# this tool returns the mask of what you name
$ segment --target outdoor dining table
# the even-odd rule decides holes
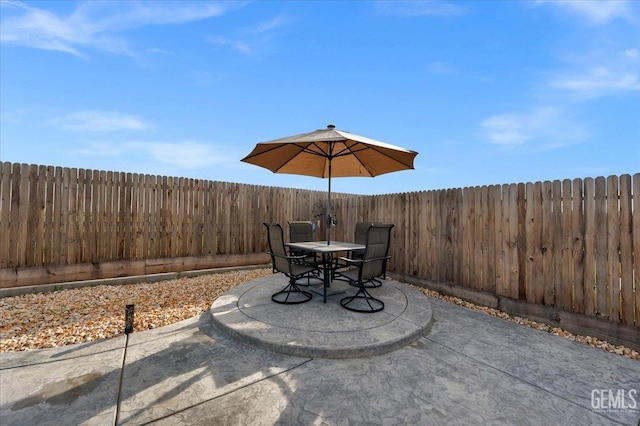
[[[302,251],[321,254],[322,256],[323,284],[323,289],[322,296],[325,304],[328,296],[327,291],[331,284],[331,279],[335,266],[333,258],[336,253],[342,252],[346,252],[366,249],[365,245],[338,241],[330,241],[329,245],[327,241],[312,241],[308,242],[284,243],[290,248]]]

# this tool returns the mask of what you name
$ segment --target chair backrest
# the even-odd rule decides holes
[[[369,227],[373,224],[370,222],[358,222],[355,227],[355,231],[354,242],[357,244],[362,244],[362,245],[366,244],[367,234]]]
[[[289,228],[290,242],[302,242],[313,241],[313,226],[312,222],[308,221],[290,221],[289,224]]]
[[[363,258],[363,264],[361,278],[364,281],[383,275],[386,268],[386,259],[382,259],[388,255],[390,245],[391,233],[394,224],[370,224],[367,231],[366,246]],[[380,259],[375,261],[365,262],[371,259]]]
[[[287,254],[285,249],[283,231],[281,225],[277,223],[263,223],[267,229],[267,234],[269,247],[273,269],[285,273],[291,273],[291,266],[289,260],[286,258]]]

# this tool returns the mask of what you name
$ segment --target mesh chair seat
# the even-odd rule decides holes
[[[306,276],[309,281],[318,268],[314,266],[300,262],[304,256],[293,256],[287,255],[285,248],[282,228],[278,223],[273,224],[263,223],[267,229],[268,240],[273,271],[282,273],[289,278],[289,284],[282,290],[273,294],[271,297],[272,301],[283,304],[292,304],[305,303],[312,299],[312,294],[299,288],[295,281]]]

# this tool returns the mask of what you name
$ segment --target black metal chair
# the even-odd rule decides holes
[[[336,271],[336,275],[338,279],[342,278],[348,280],[350,284],[357,286],[358,290],[355,295],[341,299],[341,306],[347,309],[358,312],[377,312],[384,309],[384,302],[373,297],[367,290],[367,285],[385,273],[391,237],[391,229],[395,226],[392,224],[370,224],[367,230],[365,248],[362,259],[341,258],[341,260],[356,267],[345,271]]]
[[[302,242],[313,241],[313,237],[314,227],[312,222],[308,221],[289,221],[290,242]]]
[[[268,241],[272,263],[273,273],[280,272],[289,278],[289,284],[282,290],[276,293],[271,296],[272,301],[283,304],[295,304],[307,302],[313,298],[310,292],[301,290],[295,281],[306,276],[309,280],[317,267],[311,265],[299,263],[305,256],[293,256],[287,255],[284,243],[283,230],[279,224],[275,223],[274,224],[264,223],[267,230]]]
[[[289,241],[293,243],[313,241],[314,224],[309,221],[289,221]],[[317,264],[316,254],[298,250],[290,249],[290,255],[295,256],[300,256],[304,255],[305,257],[303,261],[313,265]]]
[[[376,222],[357,222],[355,226],[354,239],[354,243],[365,245],[366,243],[368,229],[372,225],[387,225],[387,224]],[[364,250],[354,250],[348,255],[352,259],[362,259],[364,255]],[[380,287],[383,283],[376,277],[366,284],[365,287],[372,288]],[[386,268],[387,262],[385,259],[383,267],[383,271],[381,275],[383,279],[386,279]],[[341,263],[340,266],[349,266],[345,263]]]
[[[365,245],[366,241],[367,233],[369,228],[372,223],[370,222],[357,222],[355,227],[354,238],[354,243],[359,244]],[[364,254],[364,250],[356,250],[352,251],[350,255],[352,259],[362,259]]]

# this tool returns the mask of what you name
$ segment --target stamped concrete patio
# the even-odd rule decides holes
[[[218,299],[210,311],[198,317],[162,328],[91,343],[37,351],[0,354],[0,419],[3,424],[234,424],[545,424],[638,424],[640,417],[640,363],[550,334],[427,297],[410,287],[390,280],[373,292],[387,303],[387,310],[377,314],[355,314],[339,308],[339,296],[332,296],[325,305],[319,295],[304,305],[284,306],[272,303],[268,295],[284,286],[284,277],[276,275],[242,284]]]

